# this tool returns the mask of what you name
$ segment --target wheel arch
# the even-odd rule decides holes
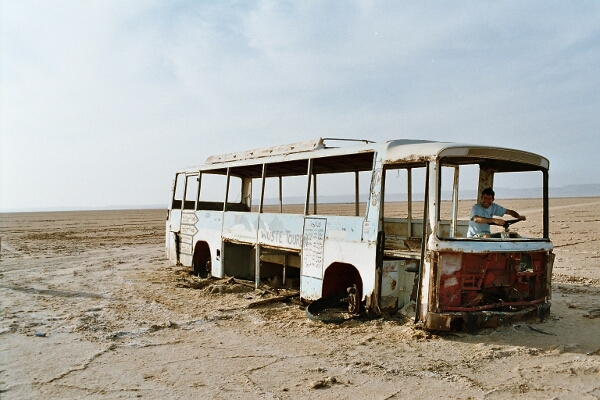
[[[356,285],[358,298],[362,299],[363,285],[362,278],[357,268],[352,264],[340,262],[334,262],[325,269],[323,280],[322,293],[322,297],[328,297],[340,293],[346,293],[347,288]]]
[[[207,277],[211,275],[211,269],[210,267],[212,263],[211,253],[209,244],[205,241],[197,241],[194,247],[194,253],[192,259],[192,267],[195,273],[202,277]]]

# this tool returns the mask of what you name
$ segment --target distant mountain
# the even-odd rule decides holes
[[[549,188],[549,194],[551,198],[564,197],[600,197],[600,184],[582,184],[578,185],[571,185],[560,187],[553,187]],[[505,199],[535,198],[542,196],[542,188],[508,188],[496,187],[496,198]],[[347,195],[330,195],[328,196],[320,196],[320,202],[325,203],[354,203],[354,197]],[[408,196],[404,193],[386,193],[386,201],[406,201]],[[303,196],[284,197],[284,204],[303,204],[305,200]],[[476,190],[461,191],[461,199],[465,200],[474,199],[478,197]],[[265,199],[265,204],[270,205],[278,204],[278,200],[273,198]],[[445,190],[442,194],[442,199],[451,199],[452,192]],[[424,193],[413,193],[413,199],[423,198]],[[360,202],[367,202],[366,194],[360,196]]]
[[[600,184],[582,184],[578,185],[571,185],[559,187],[549,187],[549,195],[551,198],[566,197],[600,197]],[[542,196],[542,188],[511,188],[495,187],[496,197],[498,198],[505,199],[534,198]],[[461,193],[461,199],[474,199],[478,197],[476,191],[472,190],[473,191],[465,191]],[[444,199],[451,199],[451,193],[449,192],[442,193]]]
[[[117,205],[102,207],[47,207],[15,209],[8,209],[0,210],[0,213],[11,212],[31,212],[64,211],[105,210],[152,209],[167,209],[167,204],[154,204],[152,205]],[[578,197],[600,197],[600,184],[576,184],[558,187],[550,187],[549,194],[551,198]],[[542,193],[542,188],[518,188],[520,189],[495,187],[497,198],[502,199],[525,198],[530,198],[541,197]],[[354,203],[354,197],[346,195],[333,195],[329,196],[320,196],[320,203]],[[305,200],[304,196],[284,197],[284,204],[303,204]],[[386,196],[387,201],[406,201],[406,194],[394,193],[387,193]],[[476,199],[477,195],[475,190],[461,192],[461,199],[465,200]],[[271,205],[280,204],[277,198],[268,198],[264,200],[266,205]],[[451,193],[444,191],[442,194],[443,199],[451,199]],[[413,198],[418,199],[423,197],[423,193],[413,193]],[[366,194],[360,196],[360,202],[367,202]]]
[[[600,196],[600,184],[579,184],[577,185],[570,185],[564,186],[557,188],[550,188],[550,197],[596,197]]]

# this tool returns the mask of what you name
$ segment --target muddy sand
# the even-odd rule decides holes
[[[307,320],[303,305],[295,300],[250,308],[249,304],[273,296],[267,291],[216,280],[206,287],[186,269],[167,262],[164,252],[165,210],[96,211],[0,214],[0,399],[42,398],[47,399],[83,398],[348,399],[452,398],[457,399],[600,399],[600,198],[551,199],[551,233],[556,255],[551,316],[543,322],[527,321],[472,333],[430,333],[417,329],[410,318],[400,315],[371,320],[329,324]],[[540,230],[541,213],[526,200],[501,202],[529,216],[519,229]]]

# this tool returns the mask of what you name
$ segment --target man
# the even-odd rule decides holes
[[[470,219],[467,237],[480,237],[489,238],[491,233],[490,230],[490,225],[504,226],[505,220],[501,218],[496,218],[494,216],[501,217],[507,214],[519,220],[526,220],[525,216],[520,214],[515,211],[505,208],[495,203],[494,200],[495,193],[491,188],[487,188],[482,191],[480,201],[473,206],[470,213]]]

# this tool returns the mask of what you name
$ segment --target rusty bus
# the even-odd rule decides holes
[[[334,139],[318,139],[313,141],[208,157],[204,165],[176,171],[166,225],[166,250],[170,261],[192,267],[200,277],[238,277],[252,280],[258,288],[262,280],[277,277],[282,282],[298,289],[302,300],[308,303],[345,294],[351,311],[377,314],[396,311],[410,303],[415,307],[415,320],[430,330],[472,330],[527,316],[543,318],[549,313],[550,305],[553,246],[549,238],[548,183],[549,160],[539,155],[514,149],[417,140],[396,140],[380,143],[366,141],[338,147]],[[499,195],[505,188],[532,188],[526,197],[535,197],[531,212],[541,213],[542,226],[530,227],[527,236],[509,228],[495,232],[488,238],[468,238],[469,211],[483,189],[495,186]]]

